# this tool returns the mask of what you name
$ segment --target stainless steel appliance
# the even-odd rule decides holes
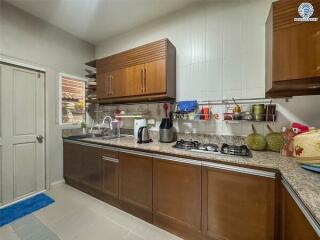
[[[178,141],[177,141],[175,145],[172,147],[179,149],[205,153],[212,154],[223,154],[241,156],[246,157],[250,157],[252,156],[251,152],[247,146],[246,145],[242,145],[238,146],[236,145],[222,144],[221,148],[216,144],[203,144],[197,141],[191,141],[193,140],[187,141],[186,141],[182,139]]]
[[[140,127],[138,131],[138,141],[136,141],[140,144],[144,143],[148,143],[152,142],[152,140],[149,135],[149,132],[147,127]]]
[[[159,141],[163,143],[169,143],[174,141],[174,134],[173,122],[171,118],[163,118],[160,125],[159,130],[159,137],[160,137]]]

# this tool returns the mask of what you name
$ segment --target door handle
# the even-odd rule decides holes
[[[109,84],[109,94],[110,96],[113,95],[112,88],[112,83],[113,77],[111,74]]]
[[[40,143],[42,143],[44,138],[42,135],[37,135],[39,136],[36,136],[37,141]]]
[[[109,96],[109,85],[110,77],[111,76],[107,75],[107,81],[106,88],[107,96]]]

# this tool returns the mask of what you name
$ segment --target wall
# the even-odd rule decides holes
[[[46,135],[47,143],[46,147],[47,155],[47,161],[49,172],[49,182],[51,183],[62,179],[62,145],[61,128],[58,124],[58,74],[61,72],[73,75],[80,76],[84,75],[84,67],[83,63],[94,58],[94,46],[75,37],[24,12],[0,0],[0,57],[3,57],[21,62],[30,64],[47,69],[46,76]]]
[[[217,100],[234,98],[259,98],[264,97],[265,87],[265,22],[270,8],[271,0],[248,0],[246,1],[217,1],[205,2],[192,6],[131,31],[100,43],[96,47],[96,58],[100,58],[153,41],[167,37],[176,47],[177,53],[177,100]],[[320,99],[320,95],[310,97],[296,97],[287,103],[283,100],[273,100],[278,103],[279,119],[272,127],[279,131],[282,126],[289,126],[291,122],[296,121],[320,127],[320,110],[316,105]],[[249,123],[235,124],[227,124],[221,121],[205,123],[185,122],[178,122],[177,127],[180,131],[222,134],[246,135],[252,130]],[[257,127],[260,132],[268,132],[264,124],[258,122]],[[217,106],[211,111],[221,113],[225,110],[223,106]],[[150,105],[140,108],[149,108],[152,113],[157,111]],[[122,109],[128,108],[123,105]],[[157,119],[162,117],[157,115]]]

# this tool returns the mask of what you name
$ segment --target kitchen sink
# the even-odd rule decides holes
[[[89,139],[104,140],[108,140],[120,138],[125,137],[131,136],[132,135],[122,134],[118,137],[119,136],[110,136],[106,135],[96,134],[93,136],[91,134],[87,134],[85,135],[80,135],[67,137],[68,139],[73,140]]]

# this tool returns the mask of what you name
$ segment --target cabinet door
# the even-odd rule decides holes
[[[152,210],[152,169],[153,163],[152,158],[130,154],[123,153],[119,153],[120,172],[119,185],[119,199],[124,202],[129,204],[132,206],[151,212]]]
[[[172,232],[190,239],[196,238],[200,236],[201,228],[201,166],[181,163],[170,161],[154,159],[154,163],[153,172],[154,176],[153,189],[153,202],[154,224],[167,229]]]
[[[125,97],[143,95],[144,93],[144,77],[143,79],[144,73],[144,65],[142,64],[143,65],[138,65],[126,68],[126,81],[123,86],[124,90],[124,95]]]
[[[113,151],[105,150],[103,150],[102,159],[102,191],[116,198],[118,198],[118,180],[119,176],[118,172],[118,164],[119,162],[118,157],[118,153]]]
[[[274,48],[273,55],[274,65],[273,63],[274,71],[274,81],[280,81],[320,77],[320,24],[313,22],[296,25],[283,29],[274,32],[274,42],[273,40]]]
[[[103,99],[108,98],[109,95],[110,75],[109,73],[100,73],[98,74],[97,75],[97,80],[96,78],[97,85],[97,89],[96,94],[97,92],[97,98],[99,99]]]
[[[77,144],[69,143],[65,142],[63,145],[63,166],[64,176],[67,180],[68,178],[76,181],[80,181],[82,176],[83,167],[82,166],[82,159],[81,146]]]
[[[126,70],[124,69],[121,69],[114,71],[110,74],[109,83],[109,93],[108,98],[114,98],[123,96],[125,93],[125,88],[127,80],[126,77]]]
[[[82,169],[83,167],[82,174],[83,174],[82,178],[82,182],[88,185],[93,188],[95,188],[101,190],[102,185],[101,168],[101,149],[93,147],[83,146],[82,147]]]
[[[166,63],[165,59],[155,61],[151,62],[145,64],[144,81],[144,89],[145,87],[144,93],[147,94],[161,94],[166,92],[166,86],[167,88],[166,79],[167,81],[166,74]]]
[[[203,167],[203,218],[203,231],[207,239],[249,240],[268,240],[275,239],[275,185],[276,183],[274,178],[265,177],[211,168]]]
[[[314,230],[300,209],[285,187],[283,186],[281,187],[282,203],[282,228],[281,226],[282,234],[282,240],[300,240],[304,239],[313,240],[318,240],[319,238]]]

